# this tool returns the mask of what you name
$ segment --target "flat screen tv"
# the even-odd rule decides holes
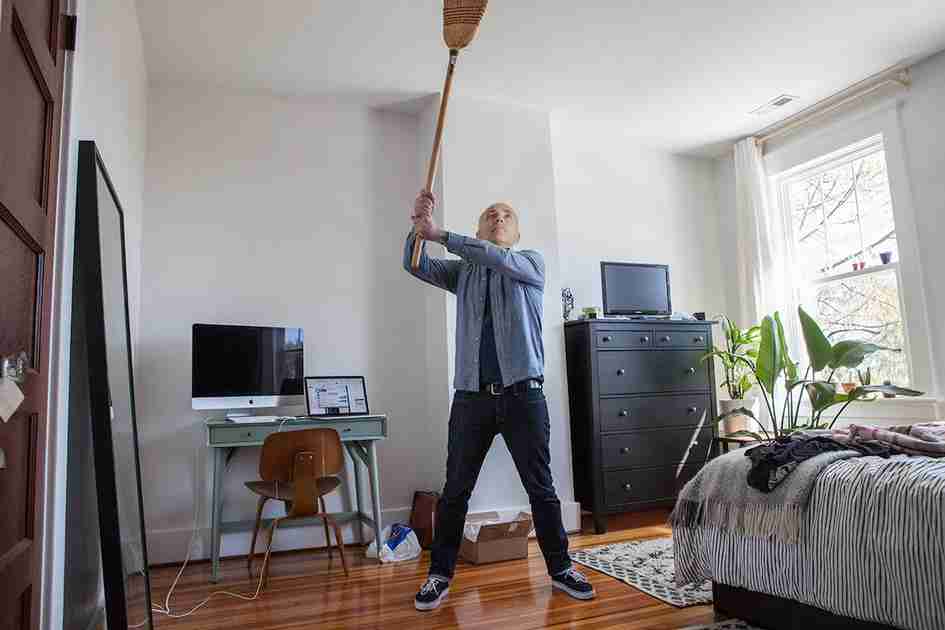
[[[304,404],[303,332],[301,328],[291,328],[197,323],[192,326],[192,409],[235,409],[266,408]]]
[[[603,305],[605,315],[628,315],[669,316],[672,312],[669,273],[669,265],[611,262],[601,262]]]

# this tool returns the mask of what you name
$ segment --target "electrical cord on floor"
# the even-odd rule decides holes
[[[250,595],[221,590],[212,592],[204,599],[187,611],[182,613],[171,611],[171,598],[191,558],[199,527],[200,503],[198,499],[195,504],[194,524],[190,541],[185,558],[165,597],[163,604],[152,602],[152,612],[164,615],[168,617],[177,619],[186,617],[191,615],[204,606],[215,596],[222,595],[246,601],[255,601],[260,595],[267,566],[271,556],[272,536],[270,536],[260,571],[258,583],[254,593]],[[199,459],[199,453],[201,449],[196,449],[195,454],[195,470]],[[130,625],[128,629],[141,627],[148,622],[144,621],[136,625]],[[285,418],[279,428],[280,432],[282,427],[289,419]]]

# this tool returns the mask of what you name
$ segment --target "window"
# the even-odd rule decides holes
[[[887,380],[906,387],[913,382],[907,348],[898,264],[899,248],[882,137],[876,137],[796,169],[780,180],[780,204],[793,246],[793,274],[797,283],[797,299],[820,324],[832,343],[846,339],[865,340],[886,348],[869,356],[860,367],[859,372],[843,369],[837,371],[837,381],[858,383],[868,375],[874,384]]]

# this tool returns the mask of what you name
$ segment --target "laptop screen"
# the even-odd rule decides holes
[[[310,416],[328,416],[365,415],[369,413],[364,377],[305,377],[305,388],[307,409]]]

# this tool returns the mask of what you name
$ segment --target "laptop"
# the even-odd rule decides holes
[[[364,376],[310,376],[304,378],[304,384],[307,414],[309,418],[323,418],[368,415],[369,409]]]

